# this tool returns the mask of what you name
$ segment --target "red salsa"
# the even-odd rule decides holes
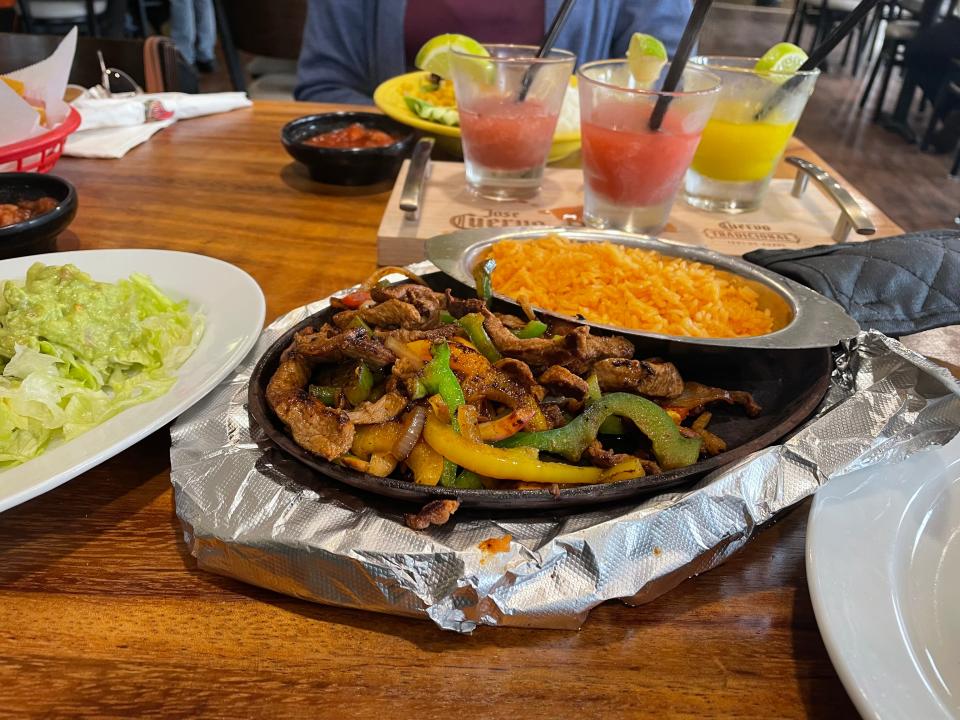
[[[302,142],[307,145],[316,147],[345,149],[350,148],[368,148],[385,147],[395,143],[398,139],[381,130],[366,127],[358,123],[355,123],[345,127],[312,136]]]
[[[53,197],[42,197],[35,200],[19,200],[15,203],[0,203],[0,227],[16,224],[33,218],[48,212],[57,207],[58,203]]]

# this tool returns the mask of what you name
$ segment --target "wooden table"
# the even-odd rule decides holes
[[[383,712],[395,717],[594,717],[601,716],[856,717],[826,653],[811,608],[804,568],[806,502],[781,519],[725,565],[638,609],[611,602],[595,609],[581,632],[482,628],[471,637],[440,631],[430,623],[310,604],[197,570],[175,516],[169,476],[169,434],[164,429],[67,485],[0,515],[0,715],[77,716],[369,717]],[[259,103],[250,110],[178,123],[119,161],[62,159],[56,171],[77,184],[81,209],[61,249],[131,247],[188,250],[221,258],[250,271],[266,292],[269,318],[359,280],[374,268],[375,234],[387,194],[322,196],[282,150],[278,134],[284,122],[313,108],[289,103]],[[897,232],[896,225],[874,211],[883,233]],[[797,141],[790,152],[823,162]]]

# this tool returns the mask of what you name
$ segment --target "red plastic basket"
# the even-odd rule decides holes
[[[65,120],[56,127],[41,135],[19,142],[0,147],[0,172],[35,172],[46,173],[52,169],[61,155],[67,137],[79,127],[82,118],[77,110],[71,107]]]

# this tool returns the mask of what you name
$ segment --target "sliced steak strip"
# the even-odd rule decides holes
[[[480,312],[485,308],[485,304],[480,299],[476,298],[463,299],[454,296],[451,290],[447,289],[445,292],[447,309],[454,318],[460,318],[467,314]]]
[[[364,402],[357,409],[346,413],[352,422],[357,425],[379,424],[393,419],[405,408],[407,400],[397,392],[388,392],[374,402]]]
[[[738,404],[742,406],[749,417],[755,417],[762,413],[762,407],[757,404],[750,393],[743,391],[730,391],[719,388],[715,388],[694,382],[687,382],[683,384],[682,393],[662,403],[665,408],[689,412],[701,408],[710,403],[721,401],[730,404]]]
[[[553,365],[539,377],[539,382],[556,394],[582,401],[587,395],[589,388],[587,381],[563,367],[558,365]]]
[[[384,287],[374,287],[371,291],[372,298],[379,302],[386,302],[390,300],[398,300],[414,306],[421,315],[421,323],[420,328],[425,329],[437,328],[440,324],[440,310],[446,306],[447,300],[444,294],[436,292],[425,286],[414,284],[403,284]]]
[[[403,329],[391,330],[374,330],[374,336],[384,342],[389,338],[393,337],[403,343],[407,343],[425,339],[430,340],[448,339],[457,336],[463,336],[464,333],[458,324],[450,324],[427,330],[407,330]]]
[[[544,388],[537,382],[533,373],[528,365],[520,360],[512,358],[504,358],[493,365],[495,367],[527,390],[532,395],[536,398],[538,402],[543,400],[545,393]]]
[[[345,358],[360,359],[379,367],[387,365],[394,361],[395,357],[383,344],[362,328],[355,328],[331,335],[328,331],[309,333],[297,333],[293,346],[298,353],[314,362],[340,362]]]
[[[625,391],[656,398],[675,398],[683,392],[684,385],[681,377],[673,363],[644,360],[632,360],[620,358],[599,360],[593,366],[602,392]]]

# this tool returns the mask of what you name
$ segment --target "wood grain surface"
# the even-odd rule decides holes
[[[813,617],[804,570],[805,503],[790,512],[727,563],[638,609],[611,602],[595,609],[580,632],[482,628],[470,637],[443,632],[427,622],[314,605],[196,570],[175,515],[169,477],[169,434],[165,429],[62,487],[0,515],[0,715],[14,717],[377,717],[633,717],[840,718],[857,716],[830,663]],[[55,171],[77,184],[80,210],[60,249],[125,247],[178,249],[204,253],[239,265],[254,276],[266,292],[269,318],[359,280],[374,267],[375,234],[388,193],[324,195],[286,155],[278,140],[283,123],[316,108],[292,103],[259,103],[251,109],[176,124],[120,160],[61,160]],[[821,161],[796,143],[790,151]],[[897,228],[880,217],[887,233]]]

